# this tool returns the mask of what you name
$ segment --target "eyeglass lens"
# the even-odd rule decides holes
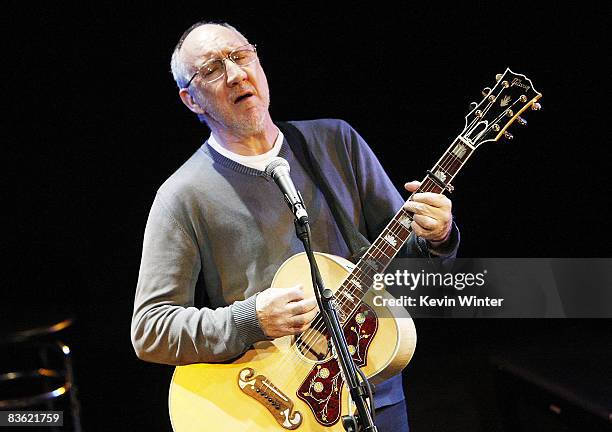
[[[215,81],[223,76],[225,71],[224,59],[213,59],[203,65],[200,70],[200,74],[205,82]],[[256,60],[257,56],[255,49],[252,45],[247,47],[238,49],[230,53],[227,58],[239,66],[245,66],[251,64]]]

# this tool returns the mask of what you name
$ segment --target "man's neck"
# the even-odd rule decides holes
[[[217,142],[226,149],[234,153],[245,156],[250,156],[263,154],[272,149],[279,132],[278,128],[274,125],[270,117],[268,117],[261,132],[247,135],[238,134],[225,130],[213,130],[212,132]]]

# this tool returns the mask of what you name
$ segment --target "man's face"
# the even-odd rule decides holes
[[[264,123],[267,117],[270,100],[268,83],[264,72],[258,60],[246,66],[241,67],[226,59],[224,63],[226,72],[223,77],[211,83],[206,83],[200,73],[195,77],[189,88],[189,92],[194,101],[199,105],[211,129],[220,129],[232,133],[243,135],[262,133],[264,129]],[[216,25],[204,25],[193,30],[186,38],[181,49],[182,59],[190,74],[195,73],[201,65],[214,58],[224,58],[231,51],[248,43],[245,39],[231,29]]]

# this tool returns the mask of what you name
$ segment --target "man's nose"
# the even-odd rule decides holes
[[[245,70],[230,60],[225,60],[226,78],[226,82],[228,86],[233,86],[238,84],[247,78],[247,74]]]

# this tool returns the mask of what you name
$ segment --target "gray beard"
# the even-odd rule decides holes
[[[238,135],[249,136],[263,133],[265,129],[265,115],[257,110],[256,116],[252,114],[247,117],[242,119],[238,119],[227,113],[219,111],[211,105],[208,105],[204,107],[207,114],[200,117],[208,126],[211,130],[216,129],[217,125]],[[268,109],[270,104],[268,100]]]

